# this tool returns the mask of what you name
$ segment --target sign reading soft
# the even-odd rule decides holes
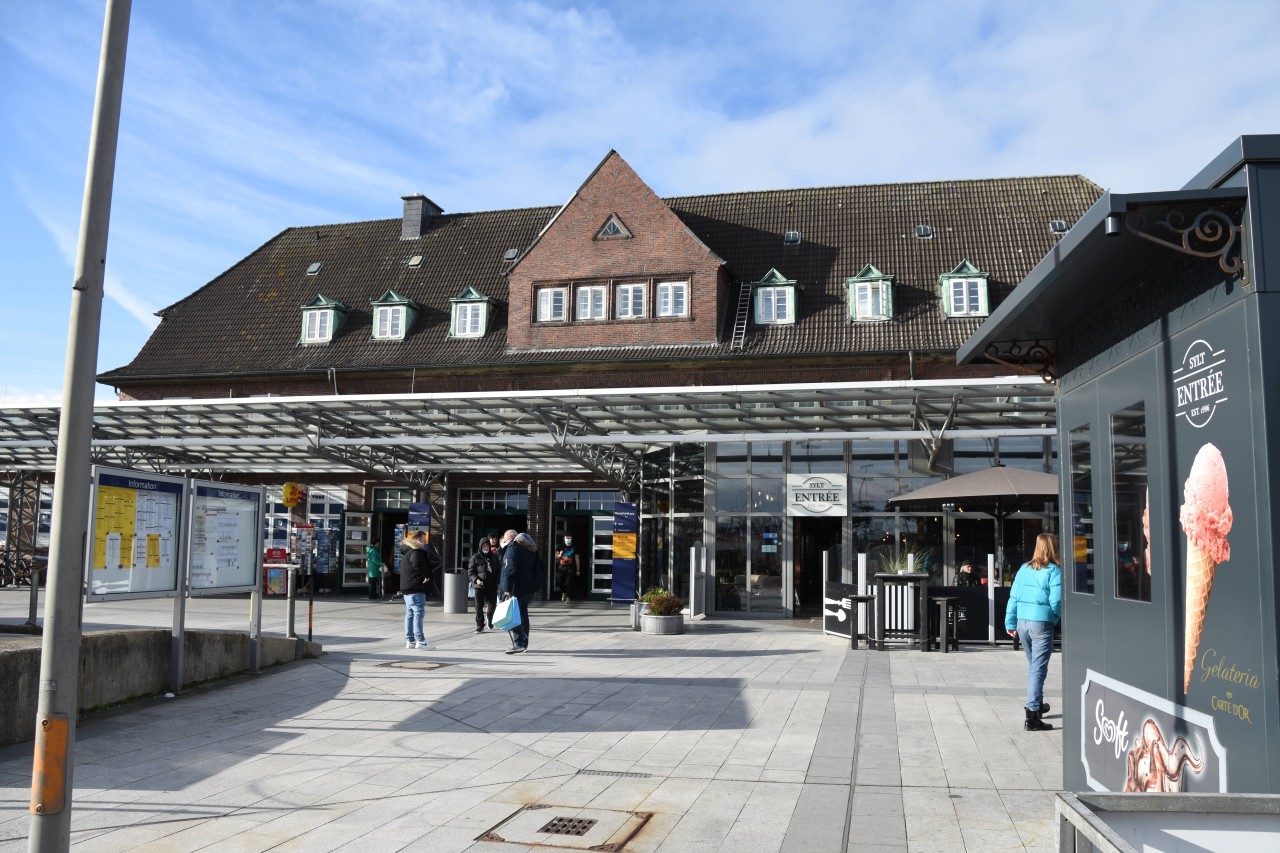
[[[847,492],[847,484],[844,474],[787,474],[787,515],[798,517],[841,517],[848,515]]]

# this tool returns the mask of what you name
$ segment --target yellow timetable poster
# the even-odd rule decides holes
[[[143,478],[101,474],[95,503],[91,567],[95,570],[172,569],[175,564],[174,549],[178,534],[180,485]]]

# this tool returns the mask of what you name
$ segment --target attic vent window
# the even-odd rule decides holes
[[[924,225],[916,225],[914,231],[914,236],[918,239],[932,239],[934,236],[934,230],[932,226]]]
[[[411,268],[417,268],[421,266],[423,259],[423,255],[414,255],[407,261],[407,266]]]
[[[596,240],[608,240],[627,239],[632,237],[631,233],[621,221],[616,214],[612,214],[596,235]]]
[[[1067,223],[1062,220],[1051,220],[1048,225],[1049,231],[1050,233],[1060,235],[1067,233],[1069,229]]]
[[[784,245],[797,245],[801,243],[802,236],[800,231],[786,231],[784,234]]]
[[[503,256],[503,260],[507,262],[515,261],[519,253],[519,249],[512,248],[506,250]]]
[[[323,263],[319,262],[315,262],[307,266],[306,275],[317,275],[323,267]]]

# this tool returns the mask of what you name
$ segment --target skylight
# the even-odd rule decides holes
[[[319,273],[323,267],[323,263],[319,262],[315,262],[307,266],[306,275],[315,275]]]
[[[1069,228],[1066,222],[1062,220],[1052,220],[1048,223],[1049,233],[1061,235],[1068,232]]]
[[[789,245],[796,245],[800,244],[802,237],[801,232],[797,231],[786,231],[784,234],[784,244]]]
[[[915,238],[920,239],[932,239],[934,236],[934,230],[932,226],[926,225],[916,225],[914,231]]]
[[[509,262],[515,260],[519,254],[519,250],[515,248],[505,250],[503,257],[503,260]]]
[[[423,255],[414,255],[407,261],[407,266],[411,268],[419,268],[423,260]]]

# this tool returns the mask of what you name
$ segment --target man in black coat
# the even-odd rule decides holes
[[[478,548],[472,556],[468,568],[468,576],[475,595],[476,634],[483,632],[486,622],[491,629],[497,599],[500,564],[499,557],[491,548],[489,539],[485,538],[480,541]]]
[[[521,624],[511,631],[513,646],[506,654],[524,653],[527,649],[529,641],[529,606],[535,593],[540,586],[542,561],[532,538],[526,533],[518,533],[510,529],[502,536],[502,567],[498,590],[501,598],[514,596],[520,608]]]

